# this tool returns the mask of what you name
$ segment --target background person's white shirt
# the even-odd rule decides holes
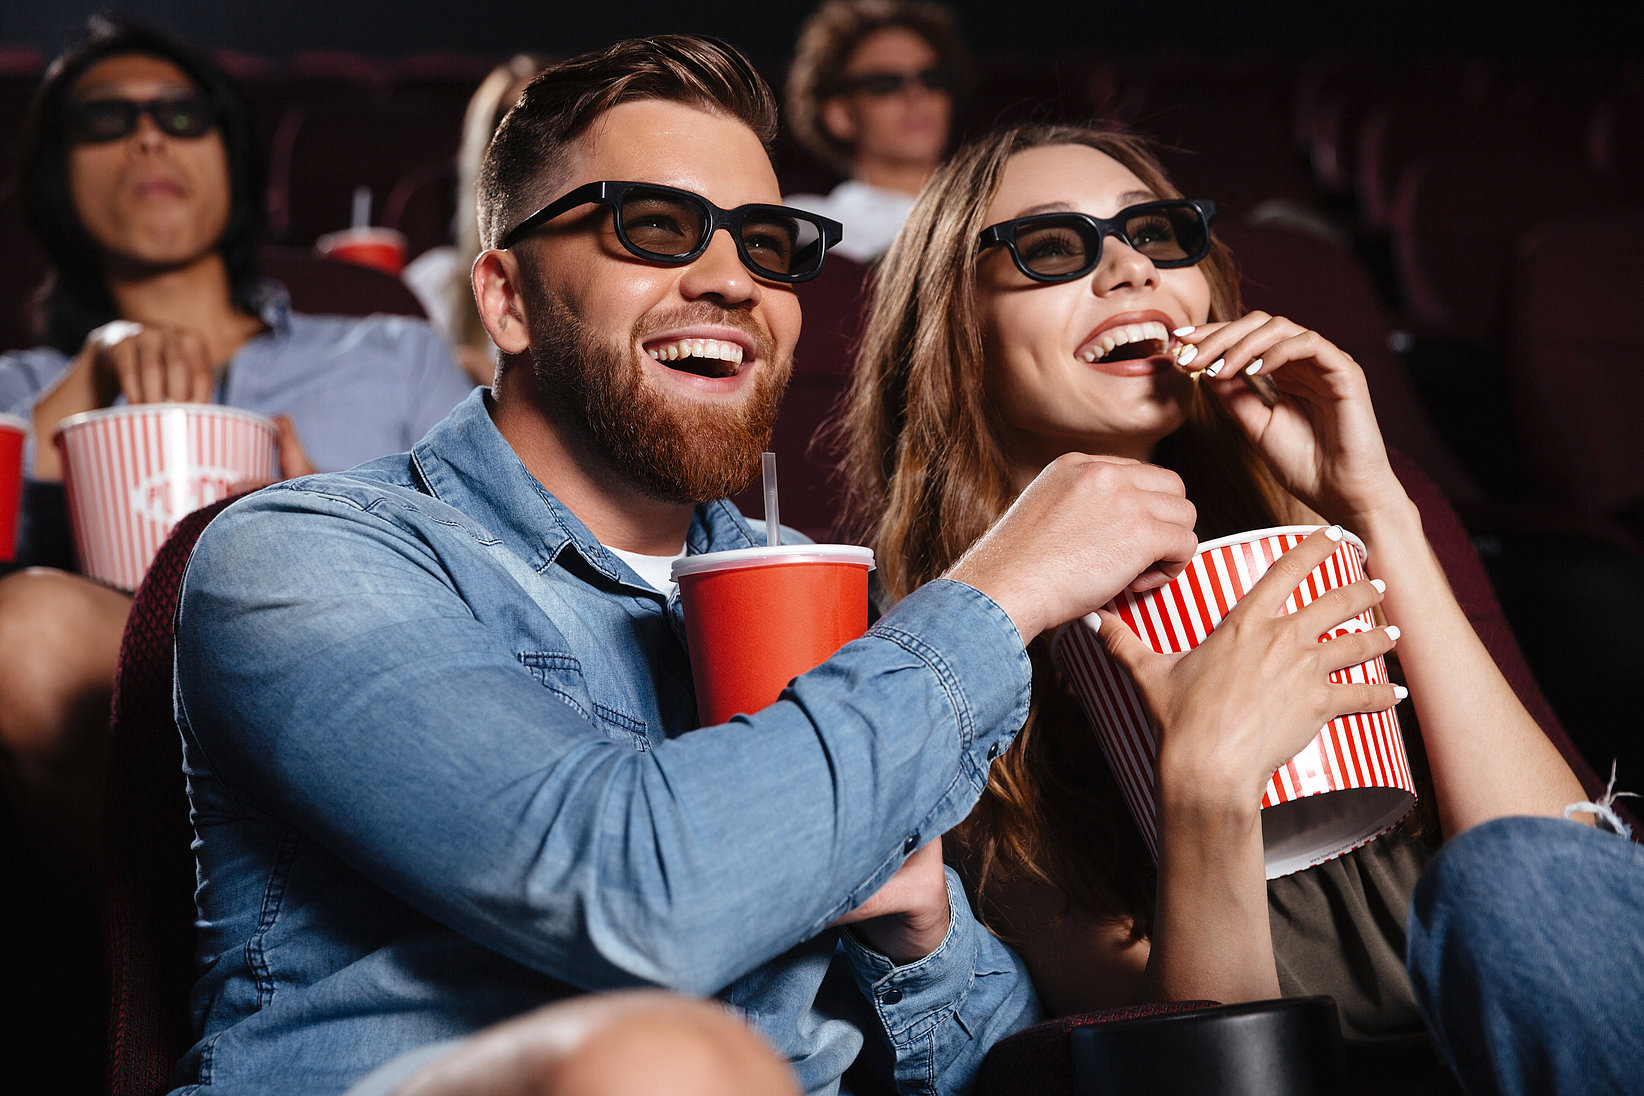
[[[784,196],[785,204],[839,221],[844,227],[843,241],[831,251],[860,262],[870,262],[878,258],[889,246],[915,202],[915,196],[901,191],[885,189],[858,180],[848,180],[838,184],[828,195],[800,194]]]

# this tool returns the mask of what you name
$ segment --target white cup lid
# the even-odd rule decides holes
[[[872,549],[863,546],[836,544],[796,544],[745,548],[687,556],[674,561],[670,576],[675,582],[682,576],[754,566],[796,563],[841,563],[855,565],[871,570],[874,566]]]

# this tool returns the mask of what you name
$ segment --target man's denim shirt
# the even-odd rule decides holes
[[[821,667],[796,679],[776,705],[723,726],[699,729],[678,604],[643,583],[532,477],[491,422],[481,388],[406,454],[266,489],[224,511],[198,542],[178,608],[177,705],[197,847],[200,971],[192,1008],[202,1038],[182,1063],[175,1083],[253,1094],[338,1092],[385,1060],[580,991],[651,985],[723,998],[789,1057],[807,1091],[833,1093],[857,1054],[910,1092],[964,1092],[990,1043],[1038,1017],[1021,961],[975,921],[950,872],[950,932],[932,956],[899,968],[829,924],[876,892],[916,847],[962,820],[980,792],[989,764],[1026,719],[1029,663],[1009,617],[974,588],[943,580],[916,592]],[[762,543],[728,501],[699,506],[687,537],[692,554]]]

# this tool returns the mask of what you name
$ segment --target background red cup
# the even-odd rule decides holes
[[[1311,743],[1272,775],[1261,800],[1266,872],[1270,879],[1307,868],[1355,849],[1395,826],[1415,804],[1415,791],[1396,715],[1389,711],[1341,716],[1325,725]],[[1124,593],[1108,606],[1145,642],[1160,653],[1184,652],[1198,645],[1281,555],[1319,527],[1313,526],[1257,530],[1205,543],[1187,568],[1172,583],[1144,594]],[[1052,656],[1068,678],[1093,726],[1146,844],[1157,860],[1156,740],[1148,712],[1127,671],[1107,654],[1090,619],[1065,624],[1053,638]],[[1286,601],[1284,612],[1293,612],[1328,590],[1363,579],[1366,554],[1362,542],[1349,534]],[[1379,658],[1333,675],[1336,680],[1387,682],[1385,659]],[[1325,639],[1377,626],[1369,611],[1339,626]]]
[[[396,276],[403,271],[408,245],[405,235],[393,229],[382,227],[362,227],[342,230],[321,236],[315,243],[316,250],[323,256],[374,267]]]
[[[18,523],[20,509],[24,451],[30,428],[28,421],[16,416],[0,414],[0,561],[10,561],[16,558]]]
[[[736,714],[755,712],[776,701],[790,680],[824,662],[842,645],[866,632],[868,617],[868,575],[873,566],[872,549],[853,545],[807,544],[732,550],[685,557],[673,563],[672,576],[679,586],[701,725],[723,724]]]
[[[272,480],[277,462],[277,432],[272,420],[243,410],[210,404],[152,403],[90,411],[61,421],[55,439],[62,455],[66,493],[82,573],[120,589],[135,590],[171,527],[190,512],[229,494],[239,484]]]

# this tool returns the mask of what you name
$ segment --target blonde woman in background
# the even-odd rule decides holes
[[[494,347],[480,322],[474,304],[469,270],[481,249],[476,218],[475,189],[480,163],[494,131],[531,79],[552,60],[544,54],[520,53],[494,68],[475,90],[466,110],[457,165],[456,207],[452,228],[454,244],[428,249],[407,265],[402,276],[422,305],[431,323],[449,345],[455,358],[478,384],[490,385],[495,368]]]

